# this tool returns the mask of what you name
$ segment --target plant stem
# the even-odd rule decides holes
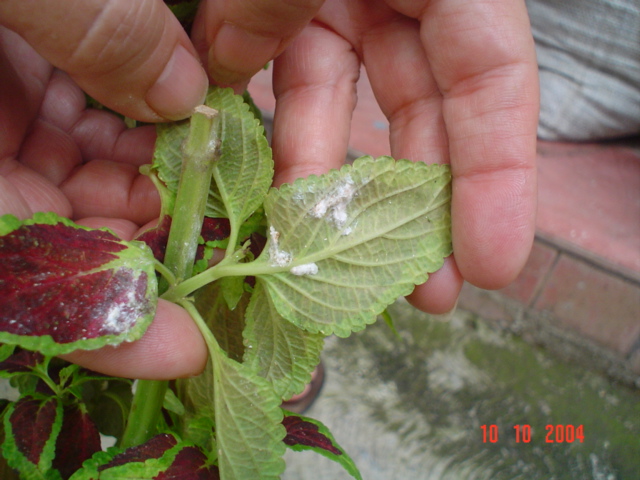
[[[164,264],[178,282],[191,276],[212,178],[213,165],[219,156],[219,131],[220,125],[217,111],[203,105],[197,108],[190,121],[190,127],[188,135],[182,146],[183,159],[181,175],[175,202],[171,227],[169,235]],[[126,428],[120,443],[125,448],[144,443],[156,433],[165,394],[169,383],[165,381],[142,380],[138,382]],[[162,279],[160,290],[168,288],[166,280]]]
[[[144,443],[156,433],[157,426],[160,412],[168,385],[167,381],[139,380],[137,385],[127,423],[120,445],[124,449]]]
[[[191,276],[195,256],[212,178],[213,167],[218,155],[219,137],[218,133],[219,125],[217,111],[204,106],[208,111],[202,112],[197,110],[191,118],[189,134],[183,145],[184,159],[179,183],[165,258],[165,265],[172,270],[178,283]]]

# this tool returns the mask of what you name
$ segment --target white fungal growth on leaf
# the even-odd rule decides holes
[[[290,273],[298,276],[309,275],[314,275],[318,273],[318,266],[314,263],[304,264],[295,266],[290,269]]]
[[[336,227],[340,228],[344,227],[348,219],[347,207],[353,198],[357,190],[355,183],[351,177],[347,176],[344,180],[335,185],[314,205],[310,211],[310,215],[316,218],[324,218],[332,222]]]
[[[292,256],[290,253],[280,249],[279,246],[279,240],[280,234],[272,225],[269,228],[270,241],[271,240],[269,248],[269,256],[271,265],[277,267],[284,267],[290,264],[292,260]]]

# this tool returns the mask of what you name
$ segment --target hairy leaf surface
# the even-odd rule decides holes
[[[409,294],[415,285],[427,281],[428,273],[438,270],[452,250],[450,227],[450,168],[445,165],[429,165],[384,157],[379,158],[363,157],[350,164],[319,177],[309,177],[270,191],[265,201],[265,210],[269,225],[269,238],[263,254],[254,262],[259,282],[265,286],[277,311],[289,321],[311,332],[344,336],[363,328],[399,296]]]
[[[245,363],[258,371],[258,373],[272,383],[275,393],[283,400],[290,398],[294,394],[300,393],[311,379],[311,373],[319,362],[324,340],[322,335],[308,332],[294,325],[282,317],[277,311],[263,285],[259,284],[255,287],[247,313],[247,327],[245,331],[245,340],[247,347],[245,351]]]
[[[39,351],[46,355],[56,355],[78,349],[90,349],[140,338],[153,318],[157,299],[157,283],[152,252],[143,243],[122,241],[109,231],[86,229],[53,214],[36,214],[32,219],[21,222],[9,214],[0,219],[0,341]]]
[[[213,361],[213,380],[215,393],[215,414],[217,433],[216,437],[219,451],[219,467],[224,480],[259,478],[266,480],[278,478],[284,469],[284,462],[281,458],[284,452],[282,441],[284,433],[281,423],[282,415],[279,405],[281,401],[274,394],[270,385],[247,367],[226,357],[222,352]]]
[[[200,414],[211,413],[215,419],[218,460],[221,476],[226,480],[243,480],[257,478],[266,480],[278,478],[284,469],[284,462],[281,458],[285,448],[282,442],[285,432],[282,423],[282,412],[279,407],[280,399],[275,396],[269,383],[246,366],[228,358],[220,348],[211,351],[211,359],[203,374],[188,380],[184,387],[189,399],[189,408],[193,407]]]

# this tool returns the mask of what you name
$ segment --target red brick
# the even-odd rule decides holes
[[[550,312],[562,326],[572,329],[593,340],[624,355],[628,354],[640,335],[640,286],[598,269],[588,264],[562,254],[534,306],[536,309]]]
[[[540,142],[538,146],[539,194],[537,229],[549,236],[559,238],[587,251],[637,272],[640,271],[640,155],[637,150],[618,145],[604,144],[563,144]]]
[[[462,289],[458,302],[458,306],[463,309],[472,312],[477,315],[486,320],[495,321],[499,323],[504,322],[513,322],[518,313],[517,309],[513,308],[503,297],[501,293],[496,291],[488,291],[473,286],[465,282]]]
[[[536,241],[533,246],[532,250],[523,270],[514,282],[500,291],[506,295],[518,301],[525,306],[529,305],[546,280],[547,275],[553,264],[558,254],[557,250],[540,242]]]

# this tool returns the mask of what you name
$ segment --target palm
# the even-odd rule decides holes
[[[138,175],[137,166],[150,161],[154,135],[153,126],[128,131],[118,118],[105,112],[85,110],[84,94],[66,75],[53,69],[14,34],[4,31],[3,79],[0,89],[3,93],[2,117],[4,134],[0,167],[2,187],[0,191],[4,213],[11,213],[26,218],[36,211],[51,211],[96,226],[110,226],[126,236],[132,235],[137,228],[157,216],[159,209],[159,200],[151,183]]]

